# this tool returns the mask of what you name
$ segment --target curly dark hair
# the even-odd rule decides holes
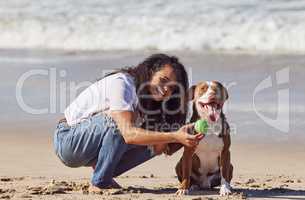
[[[176,130],[185,123],[187,109],[186,92],[189,86],[187,73],[183,65],[179,61],[177,57],[164,54],[153,54],[140,63],[134,67],[125,67],[110,73],[104,77],[120,72],[127,73],[134,77],[136,88],[137,93],[139,97],[139,103],[144,110],[148,111],[160,109],[161,111],[157,113],[152,114],[146,113],[142,110],[140,110],[141,115],[144,117],[145,121],[142,126],[142,128],[153,130],[162,131],[167,132]],[[166,65],[170,65],[173,69],[176,76],[177,85],[178,84],[183,87],[175,87],[172,93],[172,96],[168,99],[164,101],[156,101],[151,98],[141,98],[142,94],[143,95],[149,94],[148,87],[141,88],[141,84],[150,82],[154,74],[163,68]],[[173,114],[167,113],[165,110],[178,111]]]

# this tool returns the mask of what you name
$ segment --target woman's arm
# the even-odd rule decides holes
[[[171,132],[165,132],[151,131],[140,128],[134,126],[134,113],[130,111],[113,111],[109,114],[117,123],[118,127],[121,132],[124,139],[127,144],[148,145],[160,144],[171,143],[177,142],[190,147],[197,145],[199,141],[203,138],[202,134],[192,135],[188,134],[188,130],[194,125],[192,124],[184,126],[177,131]]]

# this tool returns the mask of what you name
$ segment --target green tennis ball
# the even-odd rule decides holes
[[[201,133],[203,134],[207,133],[208,127],[208,122],[205,120],[199,119],[201,120],[197,120],[195,124],[195,130],[197,133]]]

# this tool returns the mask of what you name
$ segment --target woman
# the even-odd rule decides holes
[[[185,96],[188,85],[188,79],[184,67],[177,58],[168,56],[164,54],[156,54],[149,57],[137,66],[132,68],[125,68],[110,74],[93,84],[80,94],[65,111],[65,119],[60,121],[55,132],[54,143],[56,154],[65,165],[71,167],[94,166],[92,184],[96,189],[113,188],[119,187],[113,178],[161,153],[168,143],[179,143],[191,147],[197,145],[202,138],[201,134],[191,136],[187,131],[192,125],[181,126],[185,123],[186,107]]]

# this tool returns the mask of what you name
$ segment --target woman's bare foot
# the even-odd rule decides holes
[[[112,178],[112,182],[111,184],[107,186],[102,188],[95,186],[91,184],[90,189],[89,187],[89,192],[91,193],[98,194],[102,194],[103,192],[103,190],[108,189],[121,189],[122,187],[113,179]]]
[[[89,193],[96,194],[103,194],[103,189],[102,189],[91,184],[89,188]]]

